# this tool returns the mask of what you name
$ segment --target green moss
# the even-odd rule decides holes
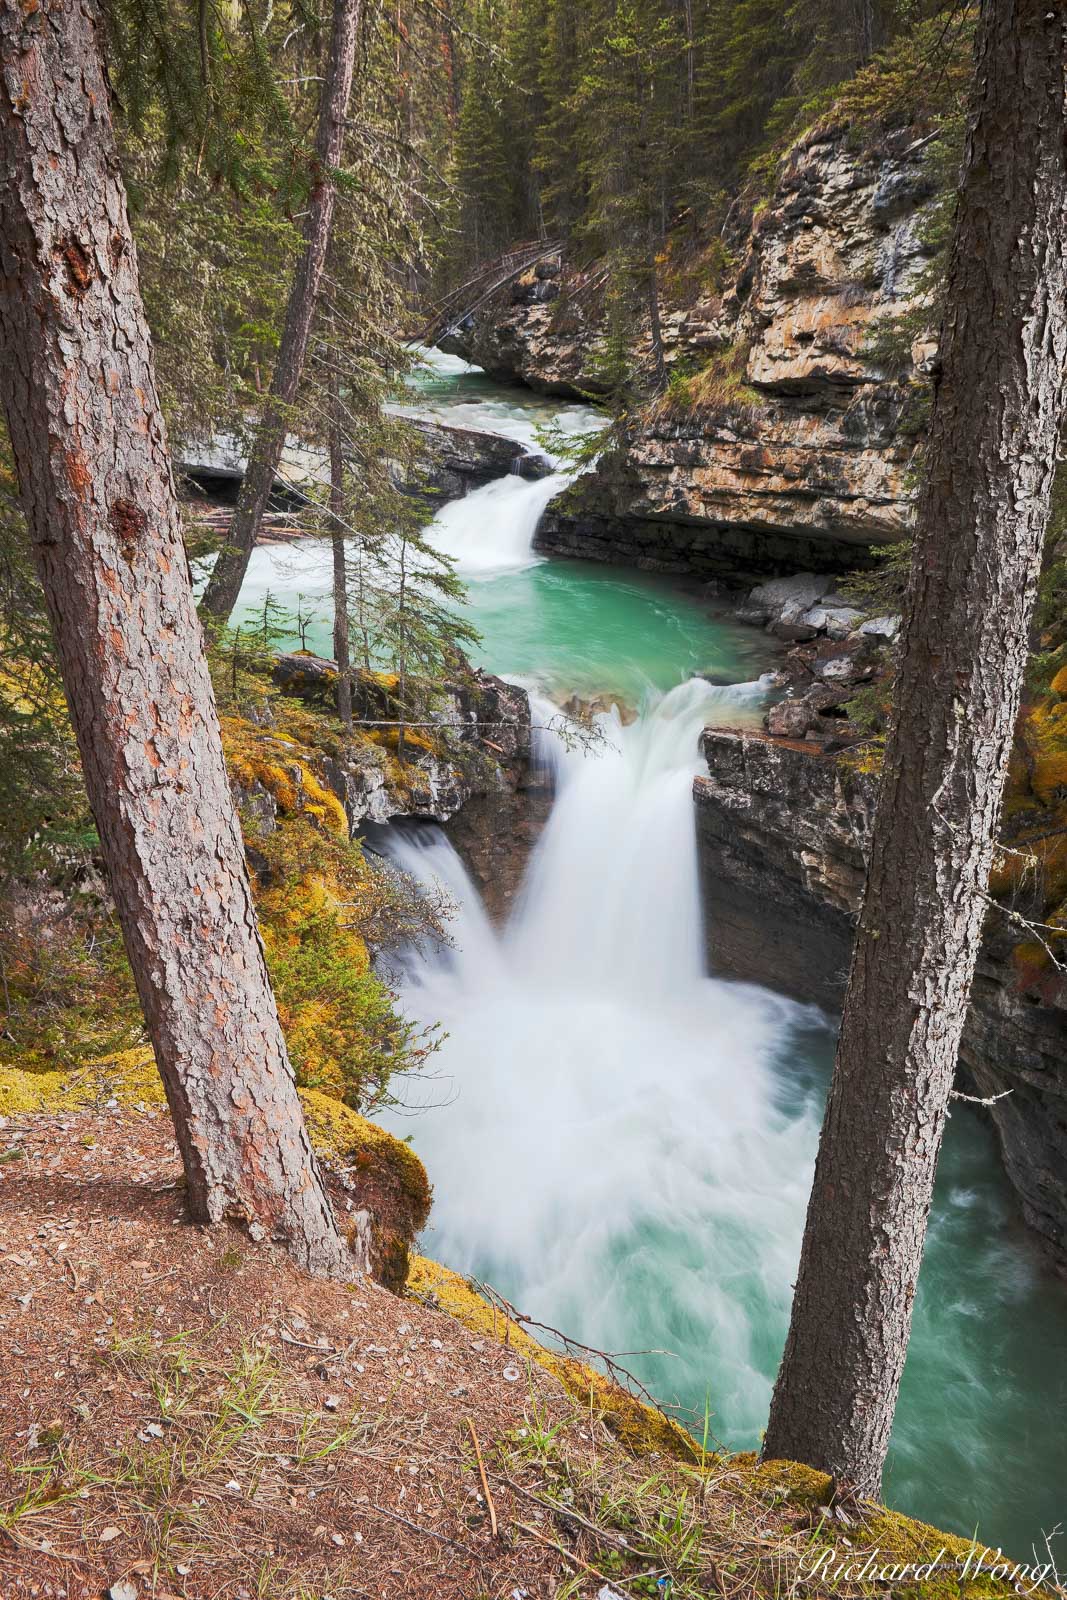
[[[823,1548],[833,1548],[835,1560],[862,1560],[866,1553],[877,1553],[879,1565],[928,1564],[940,1557],[945,1568],[926,1580],[889,1590],[880,1584],[861,1584],[855,1593],[918,1595],[924,1600],[960,1599],[959,1573],[971,1548],[970,1542],[871,1503],[849,1513],[850,1525],[822,1518],[833,1497],[831,1477],[799,1463],[784,1461],[760,1462],[755,1454],[721,1455],[703,1451],[691,1434],[587,1365],[545,1348],[501,1309],[491,1304],[466,1280],[438,1263],[415,1255],[408,1281],[409,1292],[453,1316],[467,1328],[514,1351],[517,1357],[553,1373],[584,1409],[592,1409],[638,1459],[660,1456],[682,1464],[687,1481],[694,1475],[702,1486],[703,1503],[707,1508],[720,1480],[728,1484],[739,1515],[753,1523],[764,1520],[768,1507],[795,1508],[802,1520],[798,1525],[812,1530],[802,1555],[807,1563]],[[966,1584],[968,1600],[1014,1594],[1010,1585],[983,1578]],[[804,1592],[832,1592],[808,1587]]]
[[[661,414],[681,411],[712,412],[752,411],[762,405],[762,396],[746,381],[750,345],[740,342],[713,354],[703,367],[694,372],[683,369],[672,376],[665,394],[656,406]]]
[[[437,1032],[417,1027],[398,1014],[392,993],[371,967],[365,929],[387,938],[394,884],[391,879],[370,869],[357,842],[327,831],[301,813],[255,839],[256,862],[255,897],[271,980],[290,1053],[301,1086],[323,1089],[360,1111],[390,1103],[390,1080],[394,1071],[414,1072],[437,1047]]]
[[[71,1070],[27,1071],[14,1066],[0,1066],[0,1114],[69,1111],[84,1109],[115,1099],[122,1106],[156,1106],[165,1104],[163,1088],[151,1051],[142,1046],[83,1063]]]
[[[408,1145],[334,1099],[315,1091],[303,1091],[301,1097],[313,1145],[322,1156],[354,1178],[358,1204],[371,1213],[371,1261],[375,1278],[394,1293],[401,1293],[408,1278],[411,1245],[428,1220],[433,1195],[424,1166]]]
[[[612,1431],[638,1455],[656,1451],[685,1462],[701,1464],[708,1457],[685,1429],[590,1366],[544,1347],[503,1311],[493,1305],[457,1273],[424,1257],[414,1256],[407,1286],[417,1297],[430,1300],[473,1331],[492,1338],[514,1350],[516,1354],[552,1373],[579,1402],[596,1410]]]

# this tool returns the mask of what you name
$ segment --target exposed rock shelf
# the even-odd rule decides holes
[[[344,738],[336,724],[331,752],[321,754],[322,774],[343,804],[352,833],[365,822],[383,823],[399,816],[447,823],[473,795],[518,785],[527,768],[530,751],[530,705],[525,691],[489,674],[474,670],[466,680],[442,687],[442,705],[429,727],[415,727],[407,734],[404,764],[390,756],[397,743],[396,711],[373,677],[359,676],[354,690],[367,728],[357,727],[354,737]],[[336,678],[335,663],[298,653],[280,657],[274,671],[275,683],[286,692],[316,702],[331,699]]]
[[[434,505],[463,496],[495,479],[513,474],[532,480],[548,476],[554,468],[545,456],[520,442],[486,430],[456,425],[439,418],[404,413],[405,420],[417,439],[411,468],[396,464],[394,474],[398,486]],[[300,535],[299,512],[321,496],[329,480],[329,458],[324,449],[289,438],[276,477],[271,511],[261,536],[268,541],[279,538],[279,524]],[[177,469],[187,493],[206,496],[209,502],[225,505],[235,504],[248,459],[237,436],[221,435],[205,444],[189,446]]]
[[[858,564],[869,548],[904,536],[912,516],[908,470],[914,444],[907,413],[914,396],[880,364],[873,337],[887,321],[921,302],[926,254],[922,223],[932,192],[922,142],[900,134],[884,139],[877,157],[854,152],[841,129],[798,141],[780,164],[773,193],[734,234],[736,272],[726,292],[664,313],[667,362],[677,370],[722,374],[689,404],[659,401],[630,424],[620,448],[549,507],[538,541],[546,552],[705,575],[743,576],[804,566],[820,572]],[[450,336],[445,346],[483,365],[494,375],[554,393],[596,392],[600,311],[586,275],[545,283],[532,274]],[[918,340],[911,350],[912,371],[928,368],[934,351]]]
[[[350,836],[396,820],[444,823],[494,911],[501,912],[516,889],[548,807],[544,779],[531,760],[531,712],[526,691],[480,670],[444,687],[430,727],[415,727],[406,734],[403,763],[398,759],[396,713],[387,688],[375,676],[359,675],[355,687],[357,727],[347,736],[332,711],[337,671],[334,662],[300,652],[279,657],[273,672],[276,686],[308,707],[284,727],[284,711],[269,712],[269,722],[228,719],[225,724],[235,799],[261,832],[272,833],[281,811],[328,813],[336,826]]]
[[[520,442],[486,430],[454,425],[438,418],[410,417],[410,425],[421,436],[415,477],[406,486],[433,502],[458,498],[501,477],[514,474],[531,480],[549,476],[554,468],[544,455],[530,450]]]

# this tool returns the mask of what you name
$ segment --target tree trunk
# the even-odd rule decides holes
[[[266,405],[255,437],[226,544],[218,555],[201,602],[202,613],[224,625],[238,600],[264,513],[267,508],[302,376],[315,308],[328,251],[336,199],[334,172],[340,167],[363,0],[334,0],[332,29],[316,139],[314,184],[304,230],[304,249],[290,291],[280,346]]]
[[[337,689],[337,706],[341,724],[350,732],[352,728],[352,690],[347,569],[344,535],[344,465],[342,443],[342,429],[337,375],[331,376],[330,461],[330,495],[329,504],[331,533],[333,605],[333,645],[338,674]]]
[[[906,1351],[937,1161],[984,917],[986,890],[1024,668],[1063,405],[1067,273],[1065,261],[1065,12],[1044,0],[982,0],[966,154],[947,289],[947,307],[891,728],[837,1056],[812,1190],[788,1341],[771,1408],[763,1457],[804,1460],[864,1494],[877,1494]]]
[[[647,231],[648,242],[646,272],[646,289],[650,328],[650,341],[653,366],[657,388],[662,389],[666,387],[667,377],[660,312],[655,225],[650,215]]]
[[[183,543],[93,14],[86,0],[0,1],[0,389],[18,469],[21,498],[40,571],[91,802],[129,956],[182,1150],[191,1214],[200,1223],[230,1218],[284,1242],[300,1263],[317,1272],[341,1274],[352,1269],[308,1142],[259,939]]]

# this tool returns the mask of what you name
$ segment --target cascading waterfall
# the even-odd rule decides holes
[[[534,696],[534,718],[548,728],[539,739],[557,774],[558,796],[513,916],[502,934],[492,929],[458,858],[439,829],[396,838],[395,855],[413,876],[441,881],[459,908],[452,949],[410,953],[404,1005],[422,1019],[441,1019],[450,1036],[414,1132],[435,1181],[434,1251],[458,1269],[483,1273],[524,1308],[601,1349],[659,1351],[634,1362],[663,1396],[713,1392],[718,1435],[748,1440],[764,1419],[769,1396],[767,1350],[783,1333],[818,1122],[810,1083],[785,1108],[773,1073],[799,1030],[819,1026],[813,1014],[767,992],[705,976],[691,791],[701,729],[708,720],[735,721],[763,701],[762,683],[724,689],[694,679],[656,700],[628,727],[614,714],[598,718],[602,745],[586,750],[559,739],[556,707]]]
[[[539,757],[555,774],[557,801],[508,927],[495,931],[441,830],[394,835],[394,850],[415,874],[443,880],[457,906],[451,948],[408,953],[404,1006],[450,1031],[435,1076],[416,1085],[426,1107],[395,1122],[425,1157],[437,1193],[428,1248],[451,1265],[485,1275],[526,1310],[603,1349],[676,1351],[626,1359],[662,1400],[678,1397],[699,1415],[709,1394],[714,1432],[728,1443],[756,1444],[783,1338],[833,1035],[820,1018],[762,990],[709,979],[703,968],[690,790],[701,723],[758,721],[764,690],[757,682],[718,690],[693,674],[747,678],[767,662],[765,645],[707,600],[648,574],[538,558],[532,549],[537,517],[564,477],[532,483],[512,476],[439,511],[431,532],[470,580],[468,616],[482,634],[476,662],[564,698],[574,692],[645,707],[637,723],[602,717],[603,749],[567,746],[556,705],[532,694]],[[1024,1557],[1040,1532],[1066,1520],[1067,1442],[1057,1420],[1067,1405],[1067,1293],[1050,1279],[1018,1222],[989,1129],[968,1106],[956,1107],[947,1131],[886,1482],[888,1503],[968,1535],[974,1530]],[[577,434],[598,425],[593,413],[498,387],[462,364],[439,357],[421,408],[535,445],[547,420]],[[324,606],[310,643],[329,651],[330,546],[312,542],[256,550],[242,600],[257,607],[267,586],[282,601]],[[707,905],[714,946],[715,884]]]
[[[540,559],[532,549],[536,530],[548,502],[566,487],[572,479],[565,473],[555,473],[533,482],[512,474],[493,481],[461,499],[450,502],[437,513],[428,536],[430,542],[453,559],[456,571],[461,577],[478,578],[521,569]]]

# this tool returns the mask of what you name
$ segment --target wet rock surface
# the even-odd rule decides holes
[[[536,479],[549,475],[553,469],[547,458],[516,441],[488,431],[456,426],[428,418],[410,418],[410,425],[419,436],[419,448],[414,472],[401,478],[401,487],[432,504],[458,498],[501,477],[513,474],[529,479]]]
[[[734,608],[736,617],[793,646],[779,662],[775,675],[781,695],[766,714],[765,727],[770,734],[783,738],[811,741],[830,752],[854,747],[868,737],[871,729],[856,725],[856,698],[864,689],[881,687],[881,699],[888,700],[894,644],[901,624],[898,616],[869,617],[836,587],[834,579],[810,573],[797,573],[755,586]]]

